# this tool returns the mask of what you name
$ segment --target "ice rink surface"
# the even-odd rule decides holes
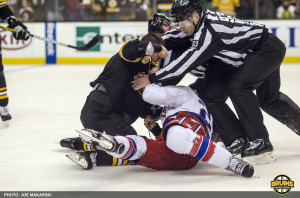
[[[278,160],[270,164],[255,165],[255,177],[247,179],[217,167],[202,163],[190,170],[184,171],[157,171],[139,166],[105,167],[95,167],[91,170],[87,171],[80,168],[64,156],[72,151],[60,147],[59,143],[60,139],[77,135],[73,130],[82,128],[79,118],[80,112],[87,96],[91,89],[89,82],[95,79],[102,70],[104,66],[64,65],[53,66],[39,65],[30,65],[26,66],[6,66],[5,70],[8,87],[8,94],[10,98],[9,108],[13,118],[8,129],[0,122],[0,191],[273,191],[269,184],[277,175],[284,174],[288,176],[294,181],[295,185],[292,191],[300,191],[300,137],[286,127],[269,116],[264,114],[265,123],[269,131],[271,141],[275,149],[274,155]],[[281,67],[282,91],[292,98],[300,106],[300,65],[292,64],[286,64]],[[148,136],[148,132],[144,126],[142,120],[138,120],[133,126],[140,134]],[[187,85],[193,82],[194,78],[187,76],[180,84]]]

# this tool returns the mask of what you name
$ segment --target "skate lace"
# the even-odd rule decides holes
[[[0,106],[0,112],[1,116],[4,116],[9,114],[8,109],[5,105],[5,107]]]
[[[246,149],[249,150],[254,150],[259,147],[264,143],[263,140],[264,139],[258,139],[256,140],[252,141],[254,142],[250,142],[250,146]]]
[[[242,175],[242,173],[244,169],[247,164],[242,161],[235,158],[231,158],[230,163],[228,167],[226,169],[240,175]]]
[[[94,152],[90,154],[90,158],[93,164],[97,164],[96,163],[97,152]]]

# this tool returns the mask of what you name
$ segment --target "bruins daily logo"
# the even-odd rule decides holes
[[[149,56],[147,56],[143,57],[144,58],[140,61],[144,64],[150,63],[148,62],[151,60]]]
[[[271,186],[274,190],[277,193],[283,195],[288,193],[294,186],[294,181],[291,180],[288,176],[284,175],[279,175],[275,177],[273,181],[271,181]]]

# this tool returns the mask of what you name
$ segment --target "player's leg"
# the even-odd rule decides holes
[[[4,68],[2,62],[2,56],[1,43],[0,46],[0,114],[2,121],[4,121],[11,120],[11,116],[8,111],[7,104],[8,106],[8,98],[7,93],[6,80],[4,74]]]
[[[168,148],[179,154],[187,154],[201,161],[209,163],[219,167],[224,168],[242,176],[247,177],[252,177],[254,170],[254,168],[249,164],[232,156],[230,152],[221,146],[215,143],[211,140],[201,135],[196,134],[191,130],[178,125],[170,127],[167,132],[166,137],[166,144]]]
[[[231,152],[236,154],[240,153],[240,149],[246,142],[245,134],[244,134],[239,121],[235,114],[227,104],[226,101],[228,98],[227,84],[228,84],[230,78],[235,74],[237,70],[231,66],[227,65],[220,61],[211,61],[210,65],[205,74],[205,79],[204,86],[196,86],[200,89],[197,90],[199,96],[205,103],[209,111],[212,115],[214,119],[214,132],[219,133],[221,138],[225,145]],[[197,79],[196,83],[200,80]]]
[[[242,157],[259,155],[265,153],[273,151],[273,147],[270,142],[268,132],[263,122],[263,116],[259,106],[257,97],[252,91],[262,85],[265,80],[276,70],[279,68],[285,53],[285,46],[281,41],[274,36],[270,35],[259,50],[252,53],[247,56],[244,65],[241,66],[238,71],[231,80],[228,86],[229,94],[236,111],[239,117],[242,128],[247,135],[250,142],[244,148],[242,152]]]
[[[82,110],[81,115],[81,119],[82,123],[85,128],[91,129],[99,131],[104,131],[108,134],[113,135],[125,135],[136,134],[136,131],[134,129],[123,117],[116,113],[112,112],[110,106],[110,102],[105,95],[100,94],[96,92],[92,92],[90,96],[88,96],[87,100]],[[113,166],[131,164],[126,160],[118,159],[102,151],[97,151],[96,166]],[[94,147],[81,141],[81,139],[77,137],[78,138],[68,138],[64,139],[60,142],[63,147],[79,150],[88,151],[92,151],[96,152]],[[81,152],[80,152],[74,155],[81,155]],[[98,101],[102,102],[100,105]],[[76,157],[79,158],[80,156]]]
[[[292,101],[288,96],[283,93],[279,92],[280,86],[280,74],[279,69],[272,73],[256,91],[259,103],[262,109],[267,113],[288,127],[292,130],[297,134],[300,135],[300,110],[299,106]]]
[[[135,135],[123,136],[109,136],[105,134],[101,133],[93,133],[92,136],[98,138],[95,143],[97,145],[96,148],[106,150],[106,152],[115,157],[119,159],[126,159],[130,161],[133,161],[135,165],[141,165],[150,168],[158,170],[184,170],[189,169],[193,167],[200,161],[188,155],[182,155],[174,152],[167,147],[164,141],[151,140],[144,137],[139,136]],[[93,137],[84,135],[87,130],[81,130],[81,137],[85,142],[89,143],[93,141]],[[161,140],[161,137],[157,138]]]

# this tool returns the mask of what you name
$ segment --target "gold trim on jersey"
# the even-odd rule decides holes
[[[0,91],[3,91],[7,89],[7,87],[2,87],[4,88],[0,88]]]
[[[129,62],[137,62],[141,60],[142,58],[142,57],[135,60],[131,60],[133,61],[127,59],[124,57],[122,51],[123,51],[123,47],[129,42],[127,42],[123,44],[120,50],[119,55],[125,60]]]
[[[0,8],[7,6],[8,6],[8,1],[6,0],[0,0]]]

